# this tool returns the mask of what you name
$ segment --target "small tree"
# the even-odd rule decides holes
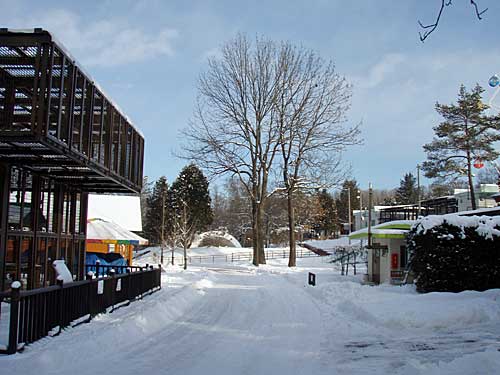
[[[418,199],[418,193],[419,195],[417,183],[415,176],[411,173],[406,173],[400,183],[400,187],[396,189],[395,195],[396,203],[400,205],[404,205],[417,203]]]
[[[488,116],[484,113],[489,107],[481,101],[484,89],[478,85],[469,93],[462,84],[459,92],[457,104],[446,105],[436,104],[436,110],[445,120],[434,128],[436,136],[432,142],[423,146],[428,159],[423,165],[426,177],[431,178],[449,179],[456,180],[466,175],[473,210],[476,209],[476,204],[473,180],[472,167],[474,159],[479,158],[486,161],[496,160],[500,154],[493,148],[493,143],[500,140],[500,124],[499,117]]]

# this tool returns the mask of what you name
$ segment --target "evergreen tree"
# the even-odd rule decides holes
[[[349,199],[350,197],[351,215],[351,223],[354,224],[354,219],[352,215],[353,210],[360,210],[359,199],[355,198],[359,195],[359,188],[355,179],[352,180],[345,180],[342,185],[338,198],[336,199],[336,203],[338,218],[340,223],[349,223]]]
[[[336,206],[334,197],[325,189],[323,189],[316,194],[316,198],[318,202],[319,209],[316,218],[316,229],[324,233],[325,236],[328,237],[337,229],[339,224],[338,219]]]
[[[415,176],[411,173],[406,173],[400,183],[400,187],[396,189],[395,196],[396,204],[401,205],[414,204],[418,202],[418,189],[417,182]]]
[[[472,174],[472,166],[475,159],[479,158],[486,161],[495,160],[500,155],[493,147],[495,141],[500,141],[500,117],[485,116],[485,112],[489,107],[482,102],[482,94],[484,90],[478,85],[469,93],[462,84],[459,92],[457,104],[446,105],[436,104],[436,110],[445,120],[434,128],[436,136],[432,142],[423,146],[428,159],[423,165],[426,177],[431,178],[449,179],[447,178],[459,179],[465,175],[467,179],[472,209],[476,209],[476,204]]]
[[[170,225],[173,229],[181,223],[185,227],[181,230],[185,232],[184,241],[188,247],[190,246],[195,234],[206,229],[213,222],[213,214],[211,206],[211,198],[208,188],[209,184],[208,181],[199,168],[193,164],[191,164],[183,168],[176,180],[172,184],[169,193],[168,204],[172,214],[170,216]]]
[[[143,232],[147,239],[153,244],[161,244],[162,226],[162,220],[163,222],[163,227],[164,235],[169,232],[168,221],[163,219],[164,211],[165,213],[165,218],[168,217],[168,209],[167,205],[168,195],[168,184],[165,176],[161,176],[156,182],[152,190],[146,199],[148,209],[145,215],[146,219],[143,226]]]

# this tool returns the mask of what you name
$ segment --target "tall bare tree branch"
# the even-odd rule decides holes
[[[431,34],[435,31],[439,24],[442,15],[445,8],[452,5],[452,0],[441,0],[441,5],[438,13],[434,23],[425,25],[419,20],[418,21],[419,26],[423,29],[423,33],[419,31],[419,37],[421,42],[424,42],[429,36]],[[478,6],[475,0],[470,0],[470,4],[474,7],[474,11],[476,16],[478,20],[482,20],[482,15],[489,9],[487,8],[480,11]]]

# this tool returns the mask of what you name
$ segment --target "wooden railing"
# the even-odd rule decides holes
[[[89,322],[95,315],[107,312],[111,313],[119,306],[126,305],[133,301],[153,292],[161,288],[161,268],[155,269],[151,266],[142,270],[120,274],[116,274],[115,270],[110,270],[109,276],[96,277],[89,273],[86,280],[64,284],[60,282],[56,285],[34,290],[21,291],[19,287],[13,287],[9,293],[0,293],[0,302],[5,299],[10,303],[8,344],[5,349],[0,349],[0,353],[7,354],[12,354],[21,349],[25,345],[36,341],[43,337],[58,335],[64,328],[77,325],[84,322]]]

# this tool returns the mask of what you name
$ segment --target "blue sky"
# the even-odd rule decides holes
[[[500,2],[496,0],[478,0],[480,6],[489,8],[482,21],[476,20],[468,0],[457,0],[445,12],[438,30],[424,43],[419,42],[417,20],[432,22],[440,5],[440,0],[378,0],[259,1],[193,1],[129,0],[103,1],[0,1],[0,26],[16,28],[42,27],[54,33],[84,67],[144,133],[146,140],[145,174],[154,179],[163,174],[172,181],[185,163],[172,155],[182,142],[179,132],[191,119],[196,93],[197,76],[206,68],[206,58],[216,53],[223,42],[241,32],[251,35],[259,34],[277,40],[288,40],[315,50],[325,58],[334,60],[339,73],[346,76],[353,85],[353,104],[348,116],[352,123],[362,122],[364,145],[352,148],[345,156],[346,162],[351,163],[354,176],[364,189],[370,180],[376,188],[392,188],[397,186],[404,173],[415,170],[417,164],[425,159],[421,146],[432,139],[432,127],[440,121],[434,110],[435,102],[449,103],[454,101],[461,83],[470,87],[477,82],[486,87],[489,76],[500,71],[500,51],[498,22]],[[487,89],[487,97],[493,94],[492,89]]]

